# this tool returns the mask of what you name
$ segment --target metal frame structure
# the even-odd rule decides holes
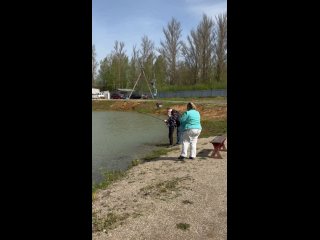
[[[134,85],[133,89],[130,94],[129,96],[129,100],[137,84],[140,79],[141,75],[145,76],[144,77],[150,92],[153,99],[154,99],[153,94],[149,86],[149,84],[146,77],[144,70],[144,69],[140,64],[140,73]]]

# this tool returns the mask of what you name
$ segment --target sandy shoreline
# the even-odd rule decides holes
[[[193,160],[177,161],[180,152],[181,146],[174,147],[172,151],[154,161],[144,163],[129,169],[126,178],[116,182],[104,190],[99,190],[96,194],[92,206],[94,227],[93,240],[112,239],[164,239],[168,240],[181,239],[227,239],[227,152],[221,152],[223,159],[210,158],[213,148],[210,142],[214,137],[200,138],[197,145],[197,159]],[[180,223],[182,227],[176,227]]]

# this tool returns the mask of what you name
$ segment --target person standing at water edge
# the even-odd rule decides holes
[[[177,133],[176,131],[177,135],[177,140],[176,144],[180,144],[181,142],[181,134],[180,119],[180,114],[177,110],[173,109],[171,113],[173,116],[175,120],[175,124],[176,122],[175,126],[177,130],[176,129]]]
[[[164,121],[168,127],[169,129],[169,133],[168,135],[169,139],[169,143],[170,145],[168,146],[173,146],[173,137],[174,129],[176,124],[174,116],[170,113],[172,113],[172,108],[168,108],[167,111],[168,119]]]
[[[187,105],[187,111],[183,113],[181,117],[180,118],[181,130],[183,131],[182,136],[182,150],[180,155],[178,159],[182,160],[187,157],[188,150],[189,144],[190,146],[190,155],[189,159],[195,159],[196,155],[196,147],[197,141],[202,129],[201,124],[201,120],[200,113],[196,110],[196,106],[191,102],[190,101]]]

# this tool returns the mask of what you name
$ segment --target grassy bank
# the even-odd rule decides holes
[[[177,98],[162,98],[159,100],[170,101],[184,101],[186,102],[191,101],[198,102],[196,101],[202,102],[200,101],[215,100],[224,100],[225,102],[226,98],[227,97],[217,96],[215,97],[194,97],[191,99],[190,97],[182,98],[183,97]]]
[[[212,89],[216,90],[227,89],[227,81],[218,82],[214,81],[213,83],[205,84],[187,85],[176,86],[174,85],[168,85],[158,86],[158,91],[164,92],[173,91],[183,91],[202,90],[208,90]]]
[[[227,121],[225,120],[203,120],[205,121],[201,121],[202,129],[200,137],[208,137],[213,136],[222,135],[227,133]]]
[[[157,109],[156,102],[154,101],[145,100],[147,101],[124,100],[117,100],[115,101],[93,101],[92,104],[92,110],[95,111],[134,111],[142,113],[157,114],[163,114],[166,110],[166,108],[171,106],[173,102],[167,101],[157,101],[162,103],[162,107]],[[181,106],[186,105],[183,103],[174,103]]]

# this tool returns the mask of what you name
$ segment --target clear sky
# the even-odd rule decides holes
[[[226,12],[227,8],[227,0],[92,0],[92,26],[93,30],[92,35],[92,41],[96,49],[98,62],[110,54],[113,49],[115,41],[117,40],[125,43],[126,54],[131,57],[133,45],[140,49],[141,39],[145,34],[149,39],[153,41],[156,47],[160,47],[160,40],[164,41],[163,27],[164,29],[173,17],[181,23],[182,33],[182,40],[186,40],[186,36],[190,34],[191,29],[195,29],[202,19],[203,12],[214,19],[218,14]]]

